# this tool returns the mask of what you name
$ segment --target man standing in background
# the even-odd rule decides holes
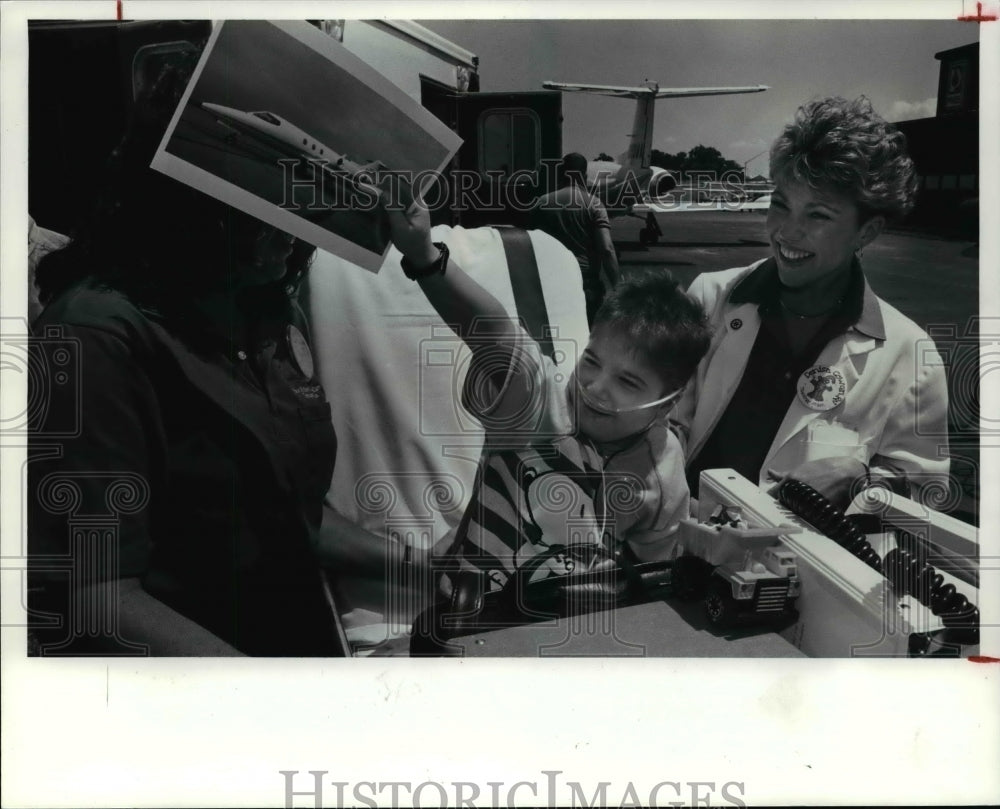
[[[539,198],[532,213],[532,226],[548,233],[565,245],[576,257],[580,266],[587,309],[588,324],[592,324],[594,316],[604,298],[605,292],[617,283],[620,273],[616,254],[610,236],[610,222],[605,208],[597,196],[588,192],[586,185],[587,159],[580,153],[568,153],[563,159],[557,170],[558,189]]]

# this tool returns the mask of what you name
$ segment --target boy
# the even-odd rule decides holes
[[[689,498],[680,446],[665,419],[710,343],[703,310],[665,273],[649,273],[620,283],[598,311],[589,342],[571,371],[567,357],[548,358],[496,300],[450,261],[445,244],[431,244],[428,211],[418,203],[405,212],[388,211],[392,240],[403,255],[403,271],[420,286],[441,317],[471,349],[473,357],[462,395],[463,406],[482,423],[487,433],[487,449],[463,532],[456,540],[461,567],[484,570],[493,589],[502,587],[516,568],[555,545],[600,544],[613,553],[625,542],[640,561],[669,558],[678,522],[688,514]],[[553,555],[531,577],[572,572],[573,558]]]

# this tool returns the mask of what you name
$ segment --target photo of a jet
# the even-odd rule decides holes
[[[644,219],[646,225],[638,232],[641,244],[654,244],[662,234],[654,214],[696,209],[678,203],[677,199],[666,197],[682,184],[677,173],[650,165],[655,105],[658,99],[754,93],[766,91],[768,87],[764,85],[732,87],[684,88],[660,88],[657,82],[646,80],[642,86],[615,86],[544,81],[543,88],[565,92],[578,92],[636,100],[632,129],[626,151],[618,157],[618,161],[589,161],[587,181],[589,188],[597,193],[612,217],[626,215]]]
[[[265,110],[248,112],[209,102],[201,102],[200,107],[214,115],[218,123],[231,131],[227,139],[235,142],[241,135],[250,140],[268,146],[290,158],[307,159],[318,163],[341,178],[353,181],[365,173],[370,174],[387,167],[379,161],[359,163],[325,145],[312,135],[280,116]]]

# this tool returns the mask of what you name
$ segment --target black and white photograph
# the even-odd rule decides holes
[[[154,168],[369,270],[377,270],[390,241],[383,227],[374,184],[381,173],[396,172],[400,178],[430,177],[442,169],[461,141],[451,130],[357,57],[307,23],[240,20],[220,23],[213,31],[194,76],[152,164]]]
[[[997,285],[1000,43],[997,3],[845,4],[738,3],[696,16],[688,5],[544,3],[505,9],[478,4],[182,3],[37,3],[4,0],[0,341],[0,496],[2,500],[3,806],[519,806],[992,805],[1000,801],[1000,500],[997,432],[1000,302]]]

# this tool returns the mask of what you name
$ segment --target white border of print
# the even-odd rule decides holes
[[[331,781],[442,781],[489,782],[542,781],[542,770],[561,770],[560,782],[581,781],[591,794],[598,781],[616,779],[615,797],[628,782],[641,783],[640,801],[658,781],[744,782],[746,804],[953,805],[1000,802],[1000,666],[955,661],[747,660],[444,661],[368,660],[26,660],[24,629],[9,625],[23,613],[16,587],[4,587],[3,597],[2,806],[284,806],[283,770],[327,770],[326,805],[335,805]],[[27,212],[27,18],[111,18],[116,2],[6,2],[2,3],[3,126],[0,136],[1,316],[24,323]],[[948,19],[975,12],[975,0],[934,2],[680,3],[533,2],[504,3],[505,17],[873,17]],[[217,17],[402,17],[419,19],[497,17],[499,3],[401,2],[320,4],[259,2],[163,3],[125,0],[127,18]],[[983,81],[980,117],[982,222],[994,222],[1000,207],[996,146],[1000,141],[998,84]],[[0,508],[5,578],[20,551],[20,483],[24,449],[4,443],[0,467],[4,508]],[[995,268],[1000,265],[1000,232],[981,229],[981,313],[1000,323]],[[1000,23],[980,26],[981,76],[1000,76]],[[983,570],[980,608],[985,616],[998,615],[997,570]],[[1000,447],[984,448],[982,491],[996,491],[1000,482]],[[995,538],[1000,527],[1000,498],[981,498],[981,526]],[[1000,394],[994,374],[983,379],[982,413],[1000,413]],[[984,626],[983,655],[1000,655],[996,626]],[[24,399],[24,387],[5,383],[0,396]],[[997,0],[984,0],[985,10],[998,11]],[[677,794],[664,789],[661,802]],[[301,796],[295,806],[314,805]]]
[[[167,151],[167,146],[203,71],[212,58],[216,43],[225,25],[224,21],[215,25],[205,49],[151,163],[152,168],[185,183],[282,230],[368,270],[378,272],[390,244],[380,254],[369,250],[272,203]],[[440,172],[460,146],[461,140],[455,133],[386,78],[334,40],[305,23],[269,21],[272,26],[329,59],[331,65],[357,78],[401,112],[416,126],[424,130],[447,151],[438,165],[421,167]]]

